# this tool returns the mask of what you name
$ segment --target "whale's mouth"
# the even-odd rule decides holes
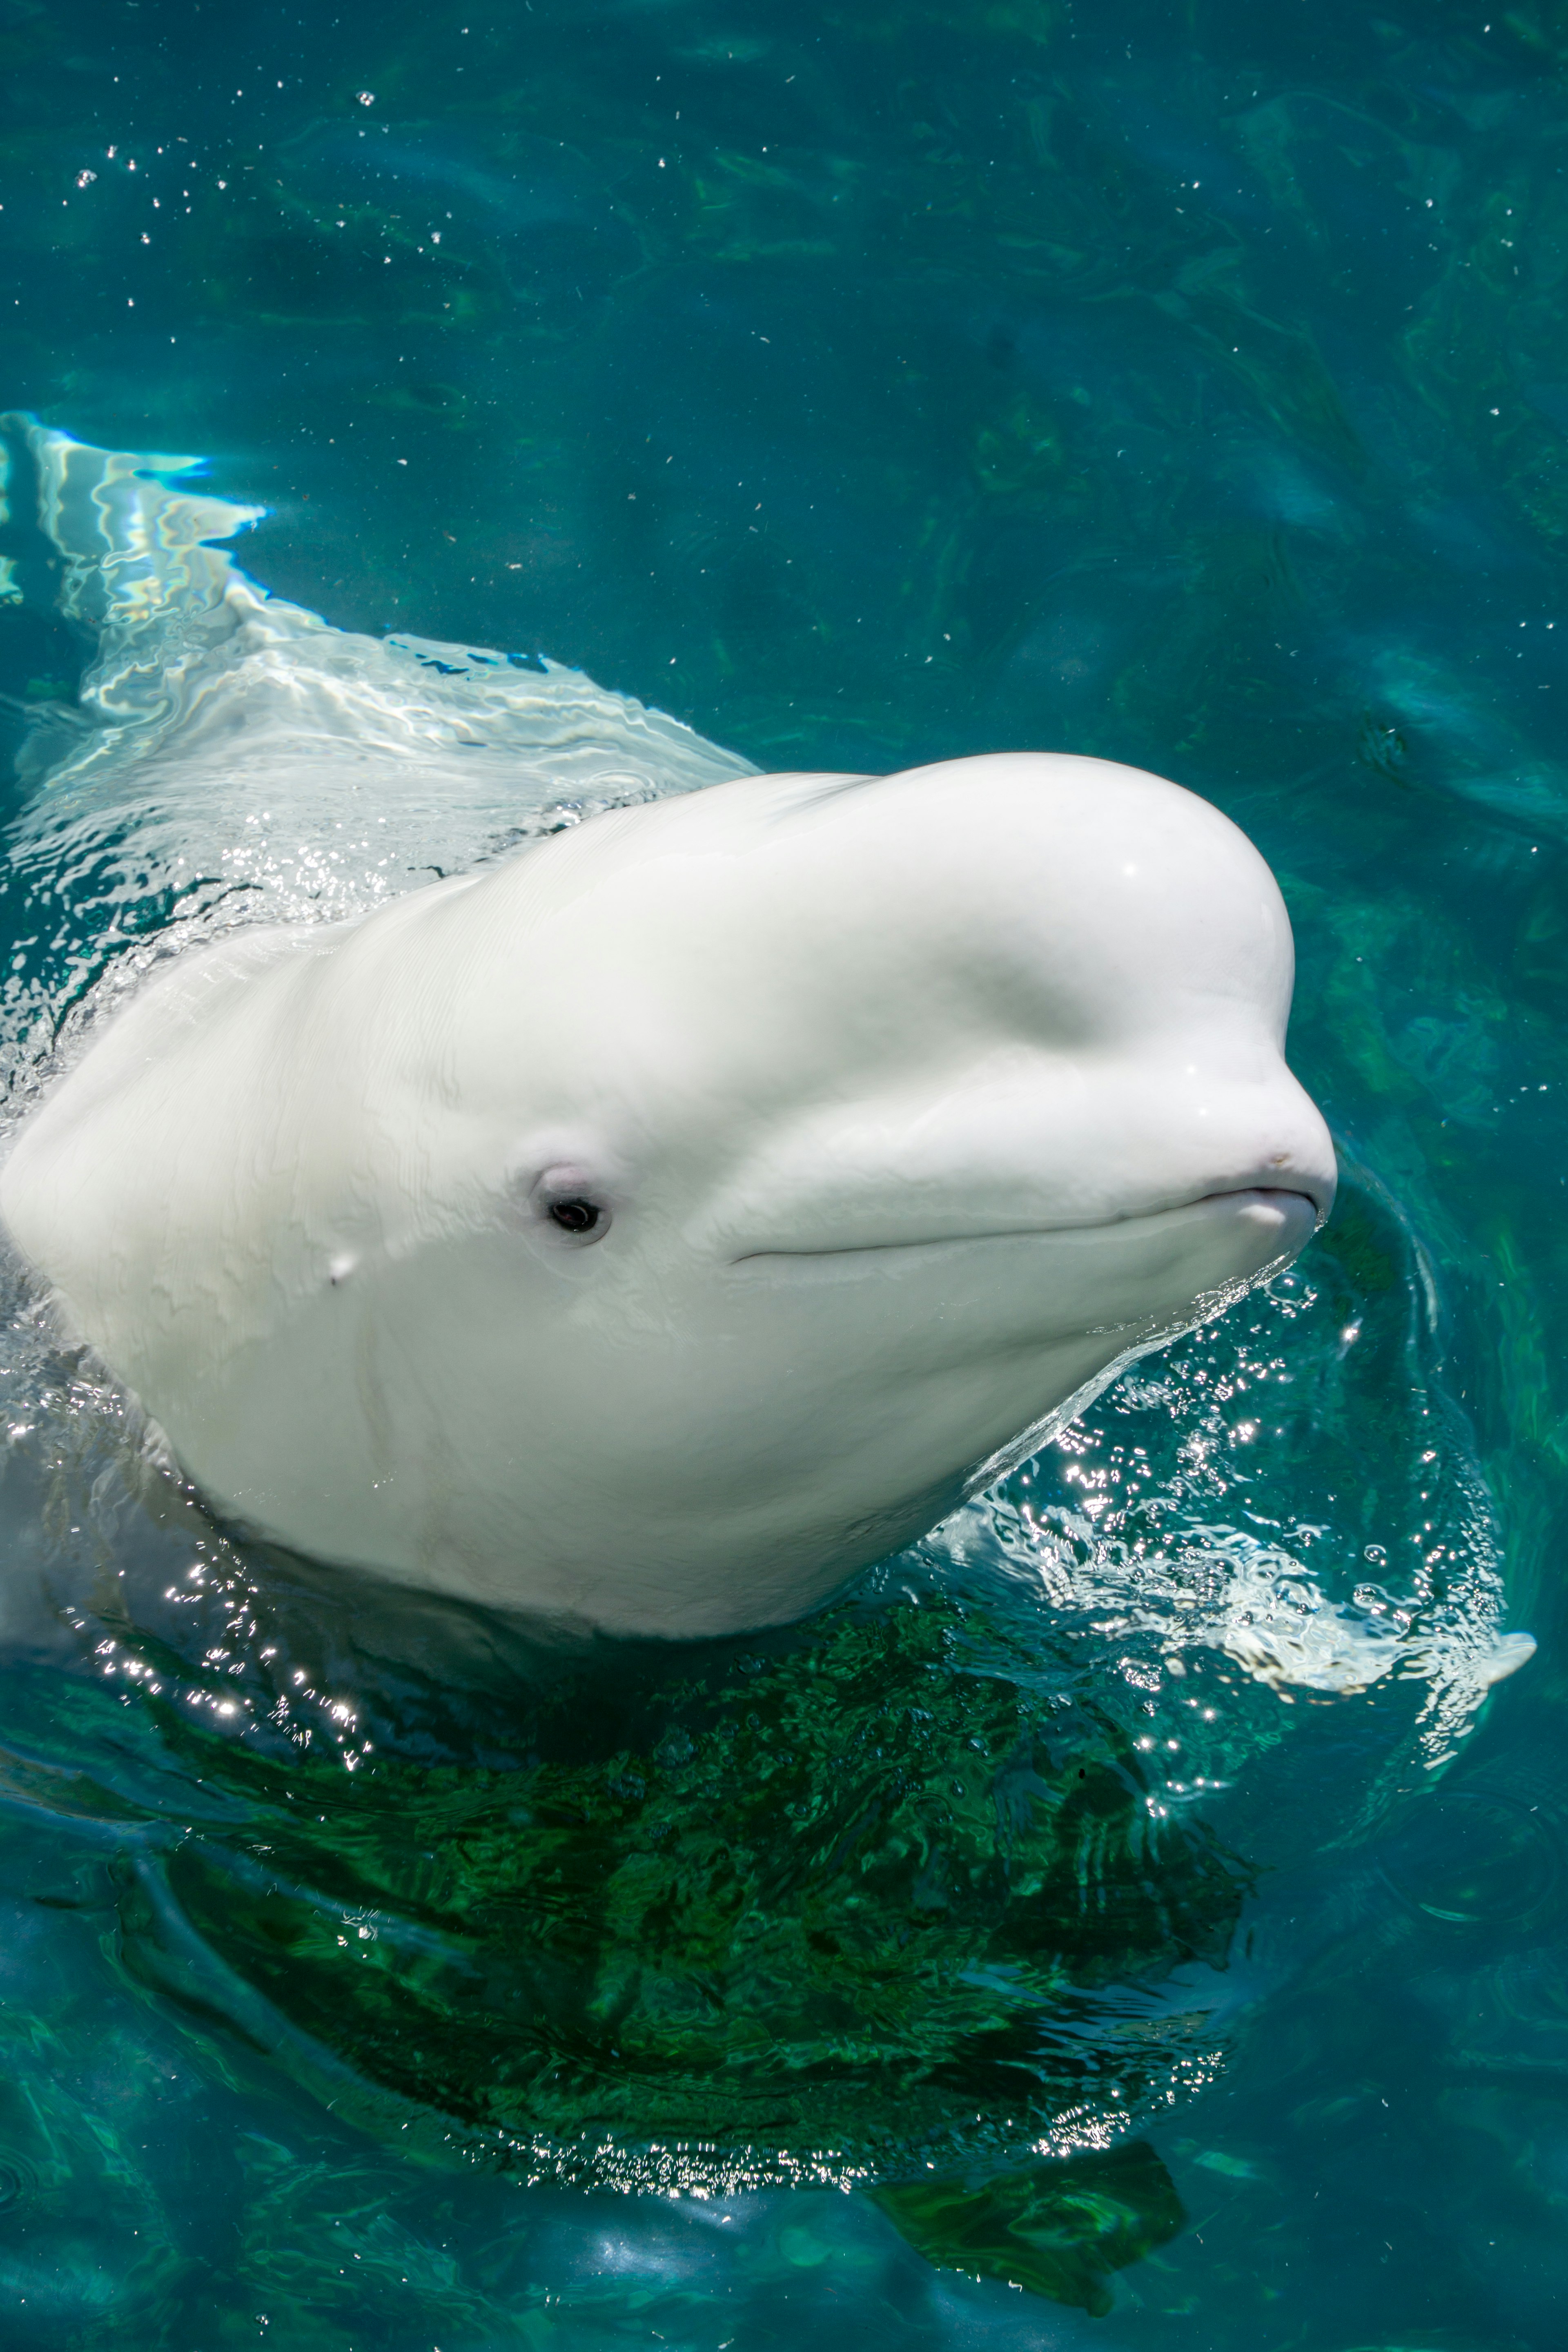
[[[782,1260],[809,1261],[964,1247],[982,1243],[1106,1235],[1136,1228],[1150,1230],[1201,1209],[1231,1205],[1238,1214],[1252,1209],[1279,1215],[1286,1234],[1301,1223],[1303,1210],[1311,1222],[1297,1237],[1281,1239],[1281,1255],[1294,1255],[1327,1218],[1330,1202],[1299,1187],[1255,1184],[1215,1189],[1151,1209],[1142,1209],[1099,1219],[1046,1224],[1019,1223],[970,1231],[890,1239],[801,1244],[777,1243],[738,1253],[731,1262],[736,1265]]]
[[[1277,1205],[1282,1208],[1289,1202],[1303,1202],[1312,1213],[1316,1227],[1326,1222],[1332,1198],[1325,1199],[1305,1187],[1254,1184],[1223,1188],[1197,1196],[1194,1206],[1207,1201],[1254,1201],[1262,1205]]]

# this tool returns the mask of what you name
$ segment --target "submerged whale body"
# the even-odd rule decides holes
[[[1101,761],[1027,753],[950,761],[887,777],[755,776],[675,726],[557,671],[487,674],[489,716],[408,719],[375,665],[414,675],[421,648],[370,646],[262,597],[212,548],[214,501],[191,509],[177,685],[147,687],[173,616],[145,587],[175,541],[164,487],[122,473],[107,497],[102,457],[31,427],[25,444],[69,528],[71,473],[95,480],[90,525],[143,551],[129,588],[79,559],[75,590],[102,637],[82,701],[95,728],[52,769],[50,824],[91,825],[106,772],[177,866],[183,813],[205,837],[204,871],[260,856],[255,819],[286,805],[295,845],[253,893],[265,921],[236,921],[228,901],[95,1023],[81,1053],[26,1119],[0,1181],[0,1214],[70,1328],[139,1400],[183,1469],[221,1513],[297,1550],[481,1601],[619,1633],[705,1635],[790,1619],[923,1530],[1074,1412],[1131,1358],[1199,1320],[1299,1250],[1331,1203],[1335,1164],[1322,1121],[1282,1059],[1292,974],[1289,921],[1265,863],[1222,814],[1173,783]],[[416,807],[411,839],[451,838],[447,877],[425,883],[384,856],[356,902],[331,879],[349,790],[353,824]],[[565,776],[584,820],[552,831],[546,793]],[[321,887],[294,836],[317,827]],[[159,499],[160,531],[130,528]]]

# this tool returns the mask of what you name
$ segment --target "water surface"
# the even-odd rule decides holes
[[[0,17],[0,221],[16,263],[4,397],[124,467],[11,430],[0,676],[17,762],[5,873],[7,1068],[19,1103],[81,1013],[171,938],[274,904],[331,913],[609,797],[752,763],[867,766],[1022,743],[1089,750],[1171,772],[1243,822],[1281,874],[1302,958],[1292,1058],[1333,1122],[1350,1180],[1337,1217],[1289,1279],[1124,1382],[1041,1460],[795,1633],[668,1657],[548,1659],[471,1613],[367,1609],[298,1566],[247,1555],[138,1475],[113,1402],[19,1310],[5,1342],[5,1525],[0,2294],[17,2346],[980,2344],[1513,2352],[1561,2340],[1568,2174],[1568,1796],[1559,1712],[1563,1001],[1565,386],[1560,32],[1550,11],[1177,8],[655,6],[255,13],[9,4]],[[329,667],[374,753],[346,835],[275,793],[277,738],[194,765],[168,653],[226,580],[192,496],[264,509],[237,549],[249,574],[358,646],[266,605],[283,666]],[[400,798],[395,736],[406,714],[488,745],[468,782]],[[154,525],[134,567],[108,571],[132,511]],[[560,788],[563,741],[612,748]],[[504,785],[531,746],[541,787]]]

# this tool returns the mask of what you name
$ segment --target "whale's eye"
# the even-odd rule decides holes
[[[602,1242],[613,1221],[612,1210],[593,1171],[582,1164],[564,1160],[546,1167],[535,1178],[529,1191],[529,1206],[535,1220],[551,1226],[563,1240],[579,1247]]]
[[[601,1211],[597,1204],[584,1198],[574,1197],[553,1201],[548,1210],[549,1218],[563,1231],[574,1235],[583,1235],[595,1232],[601,1221]]]

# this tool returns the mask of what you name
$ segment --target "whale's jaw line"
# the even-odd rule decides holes
[[[858,1243],[809,1248],[781,1245],[742,1252],[730,1261],[734,1266],[759,1263],[809,1262],[961,1248],[993,1241],[1040,1240],[1128,1233],[1204,1207],[1234,1204],[1240,1210],[1251,1205],[1289,1213],[1287,1204],[1300,1202],[1311,1213],[1313,1232],[1325,1223],[1332,1202],[1297,1188],[1258,1184],[1210,1191],[1156,1209],[1092,1222],[999,1226],[972,1233],[931,1236],[923,1240]],[[1285,1245],[1281,1255],[1293,1255],[1310,1234],[1303,1234],[1301,1243]]]
[[[1223,1188],[1200,1196],[1190,1205],[1201,1205],[1208,1202],[1255,1202],[1265,1206],[1280,1206],[1292,1202],[1303,1202],[1312,1213],[1314,1231],[1321,1229],[1331,1213],[1334,1196],[1333,1186],[1325,1186],[1320,1193],[1300,1185],[1289,1186],[1259,1184]]]

